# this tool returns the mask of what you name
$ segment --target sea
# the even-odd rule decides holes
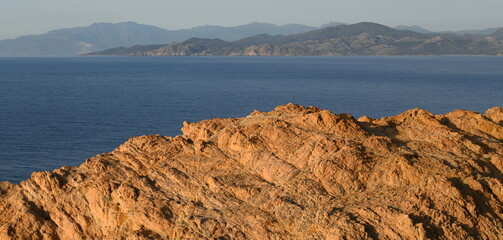
[[[111,151],[132,136],[155,134],[170,136],[180,135],[183,121],[193,122],[213,118],[243,117],[256,110],[269,111],[280,105],[290,102],[307,106],[316,106],[337,113],[349,113],[357,118],[364,115],[376,118],[395,115],[412,108],[422,108],[439,115],[459,108],[482,113],[493,106],[503,106],[503,57],[467,56],[409,56],[405,57],[76,57],[34,58],[0,58],[0,181],[20,182],[30,177],[31,172],[53,170],[66,165],[79,167],[86,159],[98,154]]]

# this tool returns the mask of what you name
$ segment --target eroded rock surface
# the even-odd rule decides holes
[[[393,117],[378,119],[363,117],[357,120],[346,114],[337,115],[318,108],[286,104],[268,112],[255,112],[244,118],[208,120],[184,124],[183,135],[174,137],[144,136],[132,138],[112,152],[92,157],[79,167],[64,167],[51,172],[35,172],[31,178],[16,185],[6,182],[0,183],[0,239],[503,239],[503,143],[502,108],[494,108],[483,114],[459,110],[443,115],[435,115],[422,109],[413,109]]]

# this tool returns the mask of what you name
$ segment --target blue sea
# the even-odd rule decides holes
[[[29,177],[33,171],[53,170],[65,165],[77,166],[96,154],[111,151],[132,136],[151,134],[179,135],[183,120],[191,122],[218,117],[245,117],[254,110],[269,111],[278,105],[291,102],[307,106],[312,105],[340,113],[349,113],[356,117],[367,115],[376,118],[395,115],[411,108],[419,107],[438,114],[460,109],[482,112],[491,107],[503,105],[503,57],[445,57],[80,57],[58,58],[0,58],[0,181],[19,182]]]

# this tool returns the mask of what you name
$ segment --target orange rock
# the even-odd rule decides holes
[[[503,239],[503,233],[503,142],[502,109],[493,107],[484,114],[459,110],[443,115],[435,115],[422,109],[413,109],[393,117],[378,119],[363,117],[357,120],[346,114],[338,115],[318,108],[287,104],[268,112],[255,111],[245,118],[204,120],[196,123],[184,123],[181,136],[167,137],[156,135],[131,138],[112,152],[92,157],[79,167],[63,167],[52,172],[34,173],[31,178],[16,185],[6,182],[0,183],[0,239]]]

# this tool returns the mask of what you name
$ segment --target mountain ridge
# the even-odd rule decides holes
[[[124,50],[119,54],[114,54],[112,50],[106,53],[111,55],[168,56],[178,56],[182,55],[205,56],[335,56],[358,55],[503,55],[503,43],[497,31],[490,36],[474,35],[461,35],[445,33],[441,34],[435,33],[420,33],[408,30],[399,30],[375,23],[367,22],[354,24],[334,26],[291,35],[280,35],[274,36],[263,34],[253,36],[230,42],[220,40],[218,46],[213,44],[217,39],[191,39],[186,41],[169,44],[158,49],[141,51],[141,46],[133,51]],[[88,55],[105,55],[104,53],[96,52]]]
[[[217,38],[227,41],[235,41],[260,34],[267,34],[271,36],[283,35],[284,36],[301,34],[310,31],[336,26],[343,26],[348,24],[340,22],[333,22],[325,24],[320,28],[297,24],[287,24],[280,26],[273,24],[254,22],[243,25],[229,27],[225,27],[212,25],[200,26],[188,29],[173,30],[169,30],[149,25],[132,22],[124,22],[120,23],[96,23],[86,27],[67,28],[50,31],[44,34],[31,35],[21,36],[15,39],[8,39],[0,40],[0,56],[71,56],[107,50],[108,53],[111,48],[128,47],[139,45],[146,45],[167,44],[175,42],[181,42],[193,37],[202,38]],[[480,35],[488,35],[493,33],[496,29],[479,30],[480,32],[470,30],[464,32],[442,33],[445,34],[467,34],[472,33]]]
[[[122,22],[120,23],[95,23],[85,27],[66,28],[50,31],[44,34],[21,36],[15,39],[10,39],[0,40],[0,56],[68,56],[104,50],[121,46],[126,47],[137,45],[164,44],[174,42],[181,41],[194,37],[215,37],[222,38],[226,40],[235,40],[253,35],[262,33],[279,34],[288,34],[311,30],[316,28],[298,24],[291,24],[280,26],[273,24],[253,22],[248,24],[230,27],[212,26],[200,26],[189,29],[169,30],[149,25],[132,22]]]

